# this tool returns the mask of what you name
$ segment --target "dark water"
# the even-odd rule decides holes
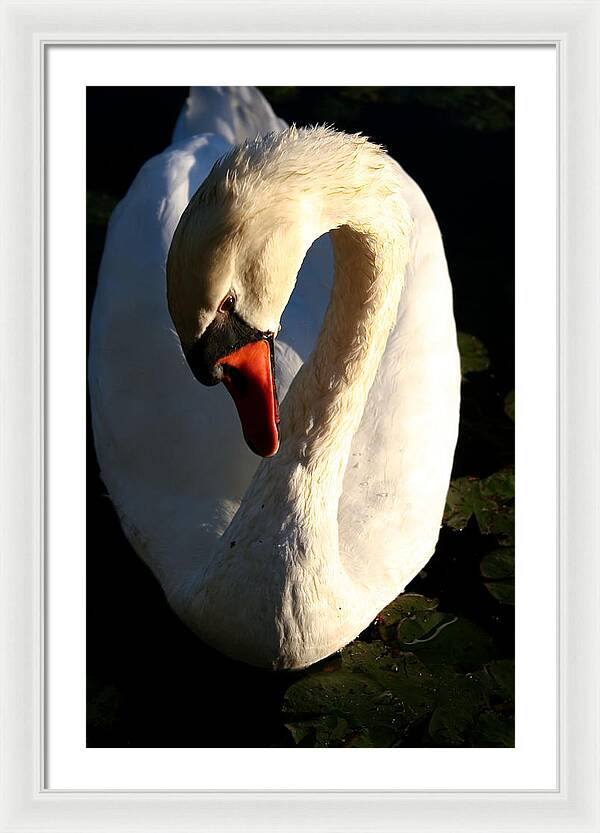
[[[453,284],[458,329],[476,336],[489,350],[489,369],[468,375],[463,387],[461,429],[452,478],[468,475],[483,478],[514,463],[514,427],[504,410],[504,398],[514,385],[514,105],[512,88],[443,88],[268,88],[263,90],[280,116],[299,125],[326,121],[345,131],[361,131],[383,145],[421,185],[433,207],[442,230]],[[281,711],[285,691],[307,674],[256,670],[223,658],[192,636],[170,611],[155,580],[126,543],[99,477],[91,437],[88,444],[87,557],[87,612],[88,746],[294,746]],[[124,194],[143,161],[167,146],[174,122],[187,94],[186,88],[88,88],[88,251],[88,307],[92,301],[109,208]],[[461,533],[445,525],[434,557],[408,590],[436,599],[440,610],[473,622],[490,638],[489,661],[514,658],[514,610],[492,596],[481,576],[481,558],[498,545],[498,536],[483,534],[473,516]],[[432,742],[419,721],[398,745],[426,745]],[[365,644],[379,638],[373,628],[363,636]],[[464,745],[478,745],[476,734],[469,733]]]

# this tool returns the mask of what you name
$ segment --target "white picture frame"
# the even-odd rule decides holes
[[[599,545],[600,465],[598,375],[600,176],[598,153],[600,134],[600,3],[596,0],[468,3],[455,1],[314,3],[226,0],[198,3],[144,3],[127,0],[114,6],[93,0],[75,5],[57,2],[2,3],[2,200],[0,310],[0,366],[2,387],[0,493],[1,504],[0,665],[0,831],[90,830],[343,831],[429,830],[464,831],[554,830],[567,832],[600,830],[599,784],[599,661],[596,643],[600,624]],[[550,44],[557,50],[559,71],[559,382],[559,659],[559,785],[557,790],[501,791],[214,791],[153,791],[49,790],[44,787],[44,508],[44,74],[44,51],[50,43],[361,44]]]

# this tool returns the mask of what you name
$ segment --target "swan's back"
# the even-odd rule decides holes
[[[250,87],[192,87],[187,100],[179,116],[173,135],[173,143],[200,134],[212,134],[221,138],[231,145],[241,144],[246,139],[250,140],[269,133],[282,131],[287,127],[286,123],[275,115],[268,102],[257,89]]]

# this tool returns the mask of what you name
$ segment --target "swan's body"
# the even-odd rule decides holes
[[[209,173],[214,162],[232,148],[222,135],[187,135],[200,127],[204,91],[199,90],[178,122],[176,144],[145,165],[111,219],[91,326],[90,379],[94,433],[102,475],[131,544],[155,572],[176,612],[206,641],[230,656],[258,665],[302,668],[350,642],[406,585],[430,558],[437,540],[457,434],[460,376],[450,284],[439,229],[422,192],[392,159],[367,141],[322,128],[285,131],[242,147]],[[276,345],[276,375],[281,403],[281,446],[276,456],[262,462],[245,446],[235,409],[222,384],[209,389],[196,382],[182,354],[206,331],[223,290],[234,289],[241,318],[259,331],[276,331],[285,308]],[[298,269],[311,242],[331,229],[336,271],[329,306],[331,258],[327,236],[311,249],[287,307]],[[282,127],[257,92],[253,110],[262,108],[263,132]],[[257,129],[246,117],[230,127],[239,142],[239,130]],[[167,305],[165,266],[170,247],[169,301],[173,320]],[[174,232],[194,192],[205,184],[188,208],[173,240]],[[243,93],[233,90],[220,94],[227,102]]]

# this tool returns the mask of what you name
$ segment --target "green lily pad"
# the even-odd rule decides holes
[[[457,621],[455,616],[436,611],[425,611],[422,613],[413,615],[401,621],[398,625],[396,631],[396,640],[400,643],[404,650],[414,650],[437,637],[445,627],[450,625]]]
[[[490,637],[482,628],[465,618],[446,614],[438,614],[429,617],[423,625],[422,634],[416,635],[417,628],[414,622],[400,623],[397,630],[397,643],[400,650],[413,652],[426,666],[433,667],[450,665],[461,672],[479,668],[492,658],[492,642]]]
[[[382,694],[382,686],[363,674],[352,674],[345,671],[335,671],[310,674],[290,687],[285,694],[283,711],[287,726],[296,742],[304,742],[310,738],[312,746],[343,746],[345,739],[356,732],[373,730],[383,746],[392,745],[392,716],[390,708],[383,704],[379,706],[377,700]]]
[[[345,719],[334,715],[324,715],[317,718],[285,724],[297,745],[307,745],[311,747],[332,747],[350,745],[355,746],[373,746],[366,730],[353,731]]]
[[[484,479],[464,477],[451,481],[446,502],[444,521],[449,527],[461,531],[466,525],[471,517],[474,516],[482,534],[494,534],[502,536],[507,544],[514,536],[514,471],[507,469]]]
[[[441,681],[439,702],[429,722],[429,733],[432,741],[439,746],[513,747],[514,743],[514,661],[501,660],[489,663],[479,673],[460,676],[447,673]]]
[[[508,700],[512,702],[514,700],[515,680],[515,669],[514,660],[496,660],[486,665],[477,675],[478,678],[491,699],[491,702],[496,701],[504,701]]]
[[[471,516],[479,514],[484,503],[481,493],[480,481],[473,477],[464,477],[451,481],[447,497],[444,518],[445,524],[455,530],[462,531],[466,526]]]
[[[368,703],[380,693],[380,687],[372,680],[365,676],[359,675],[353,675],[345,671],[335,671],[331,672],[319,672],[308,675],[290,687],[287,691],[285,697],[286,711],[311,715],[316,715],[324,713],[342,714],[355,706],[361,707],[366,699]]]
[[[480,567],[483,577],[489,579],[514,579],[515,560],[514,555],[514,549],[510,547],[501,547],[489,553],[482,559]]]
[[[429,722],[429,733],[432,740],[437,746],[461,746],[470,745],[467,741],[468,736],[472,734],[479,712],[486,704],[485,692],[481,683],[475,675],[459,676],[448,671],[443,675],[438,702]]]
[[[385,645],[381,642],[363,643],[357,640],[342,650],[342,667],[352,672],[365,674],[382,686],[385,691],[402,701],[402,712],[414,718],[418,717],[425,713],[433,701],[431,688],[435,688],[432,674],[414,654],[406,653],[395,655],[388,652]]]
[[[515,393],[513,389],[506,396],[504,400],[504,410],[507,416],[515,423]]]
[[[514,499],[515,493],[515,481],[514,470],[511,468],[507,468],[491,475],[481,481],[481,490],[483,495],[495,500],[507,500]]]
[[[438,611],[438,601],[418,594],[405,594],[400,596],[381,613],[378,631],[388,646],[398,648],[404,653],[412,653],[428,666],[455,665],[465,670],[478,667],[490,658],[491,641],[486,632],[467,619]]]
[[[515,594],[514,583],[510,582],[505,583],[495,582],[493,583],[486,583],[486,588],[491,595],[500,603],[514,606],[515,602]]]
[[[383,642],[364,643],[356,641],[342,651],[342,667],[340,671],[320,672],[310,674],[290,687],[284,696],[284,713],[287,727],[298,744],[318,746],[390,746],[402,739],[410,727],[430,713],[435,704],[436,688],[433,676],[414,655],[394,657],[388,653]]]
[[[514,581],[515,561],[514,548],[506,546],[496,549],[489,553],[482,559],[480,569],[487,589],[500,603],[514,605]]]
[[[515,743],[514,736],[514,715],[504,716],[490,710],[485,710],[479,714],[475,722],[473,734],[477,747],[514,747]]]
[[[431,670],[431,666],[457,666],[461,671],[479,667],[491,657],[491,639],[483,629],[468,619],[439,611],[437,601],[422,595],[408,593],[400,596],[382,612],[379,631],[390,649],[399,649],[405,655],[410,652]],[[359,650],[354,643],[342,653]]]
[[[474,336],[460,332],[458,334],[458,345],[461,363],[461,371],[463,378],[469,373],[485,371],[489,366],[490,362],[487,350],[481,341]]]
[[[400,595],[381,612],[378,617],[378,630],[381,637],[385,642],[395,638],[396,632],[396,627],[399,622],[418,614],[431,613],[437,609],[438,605],[437,601],[419,594],[409,593],[405,593]]]

